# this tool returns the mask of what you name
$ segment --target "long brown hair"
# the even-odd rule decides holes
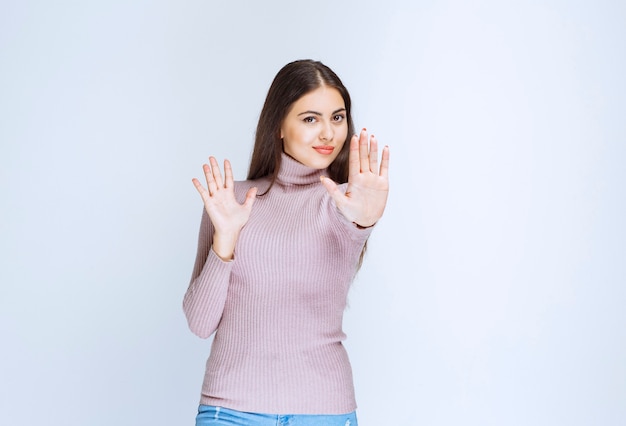
[[[262,195],[266,194],[274,184],[280,168],[283,149],[283,145],[280,136],[280,128],[293,103],[306,94],[324,85],[337,89],[344,101],[348,126],[347,136],[340,153],[327,170],[328,176],[338,183],[345,183],[348,179],[348,163],[350,139],[355,132],[351,111],[351,99],[348,91],[340,79],[329,67],[318,61],[308,60],[297,60],[286,65],[277,73],[270,87],[258,121],[254,146],[247,179],[251,180],[271,176],[269,188]],[[366,241],[359,257],[355,273],[359,270],[362,264],[367,247]]]
[[[327,170],[328,176],[336,182],[343,183],[347,182],[348,172],[349,141],[354,132],[354,126],[351,113],[351,100],[348,91],[339,78],[330,68],[318,61],[308,60],[298,60],[285,65],[276,75],[270,87],[258,121],[254,146],[247,179],[251,180],[271,175],[269,190],[277,177],[281,162],[281,155],[283,148],[280,132],[281,125],[293,104],[304,95],[320,87],[325,86],[335,88],[341,95],[345,105],[348,128],[346,140],[339,154]]]

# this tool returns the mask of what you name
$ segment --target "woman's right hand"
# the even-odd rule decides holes
[[[204,164],[203,169],[207,184],[207,190],[202,185],[197,178],[193,178],[192,181],[203,200],[206,211],[215,229],[213,237],[213,251],[225,261],[232,260],[235,247],[240,231],[248,221],[257,191],[256,187],[250,188],[246,194],[246,199],[242,205],[237,201],[234,194],[234,183],[231,165],[228,160],[224,160],[224,171],[225,179],[222,178],[217,160],[213,157],[209,157],[210,165]]]

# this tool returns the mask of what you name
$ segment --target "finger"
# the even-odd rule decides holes
[[[243,205],[246,209],[250,210],[256,198],[256,195],[258,190],[256,187],[252,187],[254,188],[251,188],[247,191],[245,200]]]
[[[207,184],[207,187],[209,195],[211,195],[215,193],[217,189],[217,186],[210,166],[206,164],[203,165],[203,170]]]
[[[372,134],[370,138],[369,157],[369,170],[372,172],[376,172],[378,169],[378,143],[376,137]]]
[[[353,177],[360,173],[359,148],[359,140],[356,134],[351,137],[350,143],[348,177],[349,181],[351,181]]]
[[[229,160],[225,159],[224,162],[224,172],[225,176],[224,187],[227,188],[233,188],[234,184],[233,174],[231,164]]]
[[[219,166],[216,159],[214,157],[210,157],[210,160],[212,172],[213,177],[218,190],[224,187],[223,181]]]
[[[194,178],[193,177],[192,182],[193,184],[200,195],[202,198],[204,202],[208,196],[209,197],[208,191],[204,188],[198,179]]]
[[[368,140],[367,133],[366,129],[363,129],[360,134],[359,139],[359,149],[360,171],[365,172],[370,171],[369,163],[368,146]]]
[[[342,206],[345,202],[346,195],[340,190],[336,183],[331,179],[321,175],[321,181],[323,185],[326,189],[331,197],[335,202],[338,207]]]
[[[383,149],[379,175],[384,178],[388,179],[389,158],[390,156],[389,147],[385,146]]]

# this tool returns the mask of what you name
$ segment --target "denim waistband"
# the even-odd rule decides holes
[[[247,426],[352,426],[358,426],[356,412],[337,415],[321,415],[301,414],[285,415],[243,412],[222,407],[204,405],[200,405],[196,419],[196,426],[232,426],[236,425]]]

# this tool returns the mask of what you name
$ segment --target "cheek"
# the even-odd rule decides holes
[[[342,128],[340,139],[341,141],[345,141],[347,139],[348,133],[348,129],[347,125]]]
[[[293,145],[307,145],[311,143],[316,137],[316,133],[314,129],[307,128],[303,127],[297,128],[291,128],[284,132],[284,138],[289,141]]]
[[[302,129],[286,128],[280,133],[283,137],[283,150],[289,154],[293,155],[301,149],[307,145],[306,133]]]
[[[338,131],[335,137],[337,139],[338,143],[344,144],[347,138],[348,134],[348,127],[346,124],[345,126],[341,126],[341,127]]]

